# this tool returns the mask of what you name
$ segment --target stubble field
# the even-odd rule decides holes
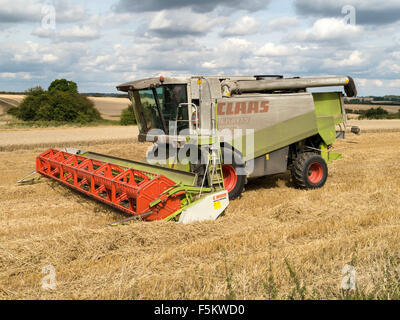
[[[121,215],[116,211],[43,178],[37,184],[18,186],[15,181],[34,169],[35,157],[46,149],[38,146],[0,153],[0,299],[222,299],[227,298],[250,299],[281,298],[344,298],[341,291],[342,269],[347,263],[355,267],[358,290],[371,297],[398,298],[392,284],[397,274],[398,253],[400,248],[400,132],[367,132],[359,136],[351,135],[345,140],[337,141],[335,147],[345,158],[329,166],[329,179],[322,189],[307,191],[297,190],[291,186],[287,175],[259,179],[249,183],[241,198],[231,202],[224,215],[215,221],[183,225],[173,222],[132,222],[112,228],[108,223],[121,219]],[[123,142],[78,144],[84,149],[139,160],[143,158],[148,146],[133,139],[131,143]],[[42,290],[43,266],[54,266],[56,274],[56,289]]]

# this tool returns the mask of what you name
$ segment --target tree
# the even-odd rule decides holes
[[[19,106],[19,110],[17,114],[17,117],[25,121],[39,120],[37,117],[37,113],[41,105],[44,105],[48,103],[48,97],[46,92],[39,86],[37,86],[28,90],[26,96]]]
[[[374,119],[386,118],[389,114],[389,112],[381,107],[377,107],[379,108],[371,108],[366,111],[365,115],[367,118]]]
[[[78,88],[76,83],[72,81],[69,81],[65,79],[55,79],[50,85],[48,89],[49,93],[56,91],[68,92],[73,93],[78,93]]]
[[[123,125],[132,125],[136,124],[136,121],[133,108],[133,104],[130,104],[127,109],[122,110],[120,120],[120,124]]]
[[[13,109],[9,113],[25,121],[36,121],[40,120],[49,121],[85,123],[101,119],[100,113],[94,106],[93,102],[83,95],[78,94],[77,85],[73,82],[63,79],[53,81],[49,88],[49,91],[45,91],[40,87],[36,87],[28,90],[26,96],[17,109]]]
[[[391,117],[388,111],[382,108],[383,107],[379,107],[377,108],[371,108],[362,112],[360,117],[358,118],[361,119],[386,119]]]

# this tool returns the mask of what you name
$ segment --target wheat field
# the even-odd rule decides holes
[[[18,106],[21,101],[22,101],[23,97],[24,96],[14,95],[6,95],[0,94],[0,117],[5,115],[7,110],[12,107]]]
[[[101,97],[88,97],[95,105],[95,106],[100,112],[103,118],[113,120],[119,120],[122,110],[127,108],[131,102],[128,98]]]
[[[347,263],[355,267],[358,288],[373,297],[388,291],[387,272],[397,270],[393,262],[400,249],[400,132],[381,132],[350,136],[345,140],[337,141],[335,148],[343,154],[343,160],[330,164],[328,181],[322,189],[307,191],[297,190],[291,186],[287,175],[261,178],[247,184],[246,190],[240,198],[231,202],[224,215],[215,221],[184,225],[174,222],[131,222],[114,227],[106,225],[122,218],[120,213],[44,178],[31,185],[16,185],[15,181],[34,169],[35,157],[45,149],[38,147],[32,149],[0,152],[0,299],[222,299],[226,298],[249,299],[287,298],[334,299],[341,298],[342,269]],[[142,159],[149,145],[137,143],[79,144],[83,149],[134,159]],[[54,266],[56,274],[56,289],[42,290],[43,266]],[[386,298],[397,298],[389,294]]]
[[[349,127],[352,126],[356,126],[360,127],[361,131],[364,132],[388,132],[390,131],[395,132],[400,131],[400,119],[385,119],[373,120],[375,119],[367,120],[361,120],[351,119],[347,122]]]
[[[381,105],[377,103],[375,104],[345,104],[345,108],[347,109],[358,110],[367,110],[371,108],[378,108],[380,107],[386,110],[390,113],[397,113],[400,108],[400,106],[398,105]]]

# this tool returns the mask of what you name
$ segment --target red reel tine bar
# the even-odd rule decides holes
[[[47,177],[62,183],[67,186],[101,201],[129,214],[141,216],[146,220],[158,220],[163,219],[180,209],[181,205],[180,197],[170,197],[165,199],[155,206],[150,208],[150,203],[159,198],[164,191],[175,185],[173,181],[164,176],[113,164],[95,160],[78,155],[52,149],[51,148],[37,157],[36,164],[36,171],[46,177]]]

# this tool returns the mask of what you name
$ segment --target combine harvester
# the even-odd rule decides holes
[[[140,218],[144,220],[178,220],[183,223],[215,219],[226,209],[230,201],[241,194],[248,179],[291,171],[294,185],[305,190],[324,186],[328,173],[327,164],[342,156],[329,150],[335,140],[345,136],[346,120],[342,92],[307,92],[308,88],[318,87],[343,86],[347,97],[358,95],[352,77],[286,78],[279,76],[254,76],[167,78],[161,76],[122,84],[116,88],[129,94],[140,131],[139,141],[153,141],[154,146],[143,163],[76,149],[48,150],[37,157],[36,172],[125,212],[133,218]]]

